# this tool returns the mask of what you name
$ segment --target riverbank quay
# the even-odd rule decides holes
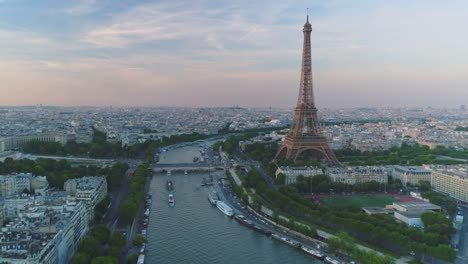
[[[305,224],[300,221],[286,217],[279,212],[275,212],[263,205],[253,202],[254,199],[259,199],[258,194],[252,189],[247,190],[247,189],[243,187],[243,184],[239,185],[233,180],[234,176],[232,175],[228,175],[231,179],[231,184],[234,185],[233,189],[237,189],[237,194],[244,197],[242,200],[243,204],[247,204],[250,205],[250,209],[255,211],[255,217],[261,217],[260,219],[272,225],[276,224],[277,228],[281,228],[282,231],[287,232],[295,238],[300,238],[315,244],[317,240],[324,242],[328,242],[328,238],[334,241],[341,238],[336,238],[334,235],[327,233],[329,231],[319,230],[321,234],[328,234],[321,237],[317,235],[318,239],[312,238],[316,236],[315,231],[320,228],[314,225],[312,226]],[[355,242],[353,242],[357,250],[361,251],[363,253],[355,253],[360,258],[365,254],[371,256],[386,258],[399,258],[395,263],[405,263],[411,259],[414,259],[410,256],[405,256],[401,257],[379,251]],[[243,173],[238,170],[234,170],[231,174]],[[350,252],[345,255],[348,255],[355,254]],[[241,175],[239,178],[244,179]]]

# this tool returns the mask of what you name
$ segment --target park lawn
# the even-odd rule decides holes
[[[389,196],[371,196],[363,195],[361,196],[346,196],[324,197],[319,198],[323,204],[327,206],[335,206],[342,207],[346,206],[363,207],[383,207],[392,203],[399,200]]]

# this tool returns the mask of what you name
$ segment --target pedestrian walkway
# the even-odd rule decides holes
[[[239,187],[240,185],[241,187],[242,183],[240,179],[237,174],[233,168],[232,167],[229,171],[231,174],[235,182]]]

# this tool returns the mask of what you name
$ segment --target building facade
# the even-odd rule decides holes
[[[14,173],[7,175],[0,175],[0,196],[6,196],[20,194],[24,191],[30,192],[32,190],[36,190],[45,189],[49,186],[45,176],[34,176],[30,173]]]
[[[9,197],[5,199],[5,203],[8,203],[9,210],[15,211],[15,216],[0,230],[0,263],[43,264],[41,263],[56,264],[67,264],[76,251],[79,243],[89,230],[86,203],[67,196],[66,192],[51,192],[49,196],[45,197],[39,196],[28,196],[29,199],[24,199],[26,195],[22,195],[22,203],[18,201],[18,197]]]
[[[295,183],[298,176],[311,177],[318,175],[323,174],[323,172],[321,168],[315,167],[279,167],[275,173],[275,174],[277,178],[279,174],[283,174],[286,176],[285,183],[286,184],[293,184]]]
[[[435,169],[432,170],[431,185],[434,190],[448,195],[458,200],[463,202],[468,203],[468,166],[458,165],[460,166],[453,166],[445,168]]]
[[[355,184],[373,181],[386,184],[388,181],[388,176],[386,171],[384,167],[372,166],[358,166],[356,167],[347,167],[341,168],[337,167],[333,168],[328,168],[326,172],[328,174],[332,181],[337,182],[354,185]]]
[[[427,170],[422,168],[423,167],[409,166],[395,166],[392,172],[392,175],[394,179],[399,179],[405,185],[419,185],[420,180],[421,181],[425,181],[430,182],[431,180],[431,170]]]
[[[38,135],[16,136],[14,137],[0,138],[0,152],[11,150],[15,150],[19,149],[23,147],[30,142],[34,141],[45,142],[58,142],[62,144],[66,144],[68,138],[66,134],[36,134]]]
[[[88,176],[83,178],[71,179],[67,180],[64,184],[64,189],[67,193],[69,195],[73,197],[78,201],[82,201],[85,203],[87,210],[88,221],[92,221],[94,217],[94,209],[96,205],[106,197],[107,193],[107,182],[105,176]]]
[[[412,226],[420,228],[424,228],[424,225],[421,219],[421,215],[426,212],[439,212],[441,209],[441,207],[430,203],[425,201],[412,201],[408,202],[396,202],[391,205],[394,210],[394,217],[398,220],[404,223],[409,226]]]

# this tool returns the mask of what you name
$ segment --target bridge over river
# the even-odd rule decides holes
[[[152,166],[154,167],[152,168],[153,172],[168,172],[181,171],[185,172],[194,171],[209,171],[224,170],[223,164],[219,163],[158,163]]]

